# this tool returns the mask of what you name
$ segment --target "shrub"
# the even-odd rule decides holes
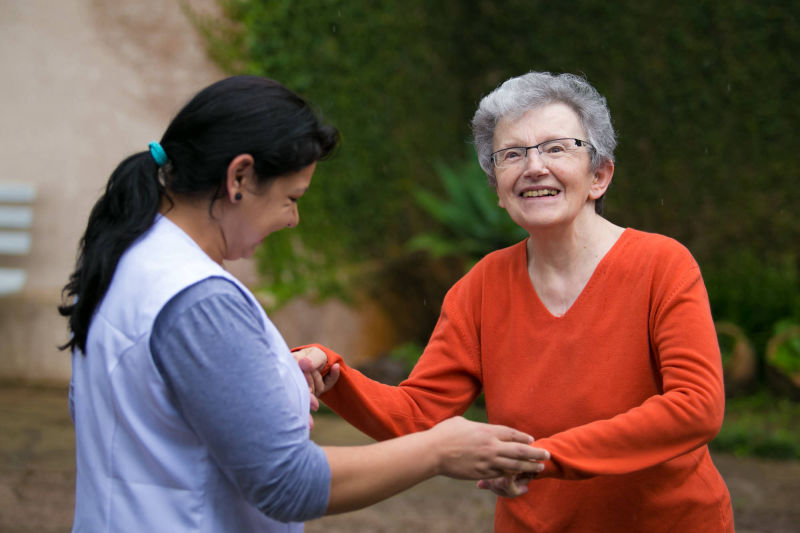
[[[269,289],[285,298],[304,290],[327,294],[340,285],[362,286],[368,277],[389,268],[396,279],[412,261],[405,243],[420,233],[428,233],[437,208],[421,209],[414,203],[414,191],[424,187],[436,191],[434,161],[443,160],[458,172],[472,172],[459,168],[470,119],[480,97],[508,78],[532,70],[583,73],[608,99],[619,138],[616,173],[605,203],[607,217],[621,225],[667,234],[687,244],[704,270],[716,319],[739,323],[761,351],[777,319],[800,319],[798,280],[800,231],[795,210],[800,203],[800,164],[792,144],[800,118],[800,64],[793,53],[800,45],[800,2],[683,2],[574,0],[568,9],[546,9],[546,3],[521,0],[498,2],[450,0],[375,1],[368,4],[331,0],[296,2],[285,0],[222,0],[229,22],[203,25],[215,57],[233,72],[248,72],[277,78],[315,102],[344,135],[339,157],[320,165],[314,185],[303,201],[299,238],[283,231],[269,239],[258,256]],[[415,243],[431,251],[463,253],[466,263],[476,254],[474,244],[451,233],[454,244],[419,236]],[[367,267],[349,268],[352,262],[366,262]],[[395,288],[411,285],[398,280]]]

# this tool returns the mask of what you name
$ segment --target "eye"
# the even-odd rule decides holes
[[[517,160],[523,157],[522,153],[522,149],[518,148],[509,148],[498,153],[499,158],[501,162],[512,162]]]
[[[541,152],[550,155],[556,155],[564,153],[568,150],[568,144],[567,140],[557,139],[559,140],[555,140],[546,142],[541,145]]]

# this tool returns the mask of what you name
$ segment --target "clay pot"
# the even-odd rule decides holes
[[[717,321],[715,327],[720,341],[727,337],[733,342],[729,351],[723,355],[723,371],[727,396],[745,390],[754,380],[756,371],[756,356],[753,346],[741,328],[734,323],[723,321]]]

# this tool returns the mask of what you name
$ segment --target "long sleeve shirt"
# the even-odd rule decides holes
[[[272,353],[282,348],[265,335],[258,312],[233,283],[222,278],[210,278],[189,287],[170,300],[156,318],[150,343],[153,360],[181,412],[200,439],[207,444],[215,461],[247,499],[266,515],[286,522],[308,520],[324,515],[329,499],[330,471],[324,451],[308,438],[307,421],[294,415],[285,405],[286,387]]]
[[[706,444],[718,433],[725,409],[720,353],[706,292],[698,265],[684,246],[666,237],[628,229],[600,262],[579,297],[563,316],[553,316],[539,299],[528,275],[525,242],[489,254],[450,289],[429,343],[409,378],[395,388],[374,382],[344,364],[340,355],[326,349],[330,364],[341,362],[344,369],[337,385],[322,398],[327,405],[364,432],[379,440],[424,429],[443,419],[462,413],[483,389],[489,422],[514,427],[535,436],[534,446],[549,450],[551,459],[523,497],[498,499],[495,517],[496,532],[709,532],[734,531],[729,492],[710,458]]]

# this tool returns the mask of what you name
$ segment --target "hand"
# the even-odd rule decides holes
[[[545,450],[532,447],[533,437],[509,427],[472,422],[460,417],[454,417],[438,424],[428,431],[434,441],[430,448],[435,453],[440,453],[438,473],[459,479],[486,479],[519,474],[535,474],[543,470],[545,466],[539,462],[549,460],[550,454]]]
[[[528,485],[536,476],[535,472],[534,474],[518,474],[502,476],[492,479],[479,480],[477,488],[489,490],[502,497],[511,498],[522,495],[528,492]]]
[[[327,363],[327,357],[324,351],[316,347],[310,347],[291,352],[295,359],[298,363],[306,378],[312,398],[312,408],[316,411],[319,406],[317,398],[332,388],[338,380],[340,373],[340,368],[338,364],[334,364],[329,370],[328,374],[323,377],[321,373]]]

